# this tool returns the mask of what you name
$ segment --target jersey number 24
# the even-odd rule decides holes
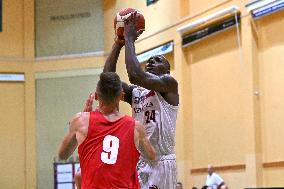
[[[145,111],[146,123],[150,123],[151,121],[156,122],[155,117],[155,110],[150,110],[152,111]]]

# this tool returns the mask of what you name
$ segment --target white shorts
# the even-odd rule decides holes
[[[150,186],[154,185],[158,187],[158,189],[175,189],[177,180],[176,179],[177,172],[176,163],[176,159],[174,154],[169,154],[171,155],[162,156],[158,161],[150,162],[146,161],[142,159],[139,160],[137,168],[138,169],[139,179],[141,189],[149,189]]]

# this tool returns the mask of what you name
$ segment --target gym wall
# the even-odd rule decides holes
[[[256,22],[256,27],[258,32],[259,48],[259,81],[260,103],[260,112],[261,116],[260,121],[262,137],[263,151],[263,161],[266,167],[263,172],[264,178],[264,186],[284,186],[284,178],[280,175],[284,175],[284,166],[280,162],[284,160],[284,153],[282,149],[283,137],[284,130],[283,126],[284,120],[283,114],[284,106],[283,98],[284,92],[284,76],[283,72],[284,68],[283,62],[284,62],[283,54],[284,50],[284,38],[283,34],[284,28],[284,12],[283,11],[270,15]]]
[[[24,41],[24,26],[23,28],[24,22],[24,2],[20,0],[10,0],[8,1],[2,1],[2,32],[0,32],[0,53],[1,57],[6,58],[16,58],[23,57]]]
[[[192,120],[191,141],[192,139],[192,158],[191,156],[192,165],[191,169],[205,167],[209,164],[218,165],[234,165],[245,164],[246,148],[245,140],[246,134],[244,131],[246,126],[244,120],[243,109],[246,108],[242,93],[244,85],[242,82],[242,76],[243,62],[240,62],[239,49],[237,41],[237,33],[235,28],[206,39],[184,49],[187,59],[188,72],[187,77],[188,85],[191,89],[190,97],[192,102],[191,108],[192,112],[190,116]],[[244,188],[244,173],[242,171],[240,184],[234,186],[240,188]],[[230,176],[235,176],[233,171]]]
[[[35,117],[34,106],[35,102],[34,95],[34,86],[33,69],[31,65],[30,59],[34,54],[34,29],[33,22],[34,16],[33,1],[29,0],[10,0],[8,1],[2,1],[2,30],[0,33],[0,73],[14,73],[24,74],[25,80],[20,82],[0,81],[0,88],[1,94],[0,101],[1,121],[0,126],[1,150],[0,167],[3,170],[0,174],[0,187],[9,189],[18,188],[35,188],[36,180],[35,162],[36,158],[35,149],[36,145],[35,140]]]
[[[60,128],[45,129],[56,125],[47,120],[37,121],[43,118],[46,110],[35,105],[45,103],[44,92],[48,93],[44,87],[45,82],[56,91],[52,95],[57,96],[57,89],[53,82],[64,82],[61,86],[63,91],[69,91],[76,94],[70,87],[69,77],[56,79],[48,78],[41,79],[34,76],[61,72],[83,70],[102,69],[107,54],[111,48],[114,36],[113,21],[116,12],[125,7],[135,7],[144,13],[146,20],[146,30],[136,43],[136,53],[142,52],[170,41],[174,41],[174,52],[168,55],[173,67],[171,71],[173,75],[179,82],[180,106],[177,123],[176,142],[176,149],[178,169],[178,179],[188,188],[195,186],[199,187],[205,184],[206,168],[209,163],[217,166],[217,172],[221,175],[231,188],[258,187],[279,187],[284,186],[283,174],[284,170],[284,156],[282,148],[283,138],[283,124],[284,106],[282,101],[284,76],[282,67],[284,47],[283,33],[284,29],[283,18],[283,11],[266,16],[254,22],[244,7],[247,1],[227,0],[210,1],[180,0],[173,4],[170,0],[160,1],[148,7],[144,3],[131,0],[124,1],[118,0],[103,1],[101,5],[103,10],[103,49],[107,53],[95,56],[78,56],[59,59],[35,59],[36,47],[35,32],[35,11],[37,7],[32,0],[11,0],[3,2],[3,30],[0,34],[1,43],[0,58],[0,73],[24,73],[25,81],[21,83],[0,82],[1,94],[1,112],[3,116],[0,133],[2,153],[7,153],[1,159],[0,166],[2,170],[10,170],[11,176],[5,172],[0,173],[1,182],[7,189],[18,188],[32,189],[42,185],[46,181],[51,184],[53,178],[42,178],[43,173],[51,174],[50,169],[47,164],[38,165],[43,161],[44,152],[38,153],[38,146],[47,145],[46,139],[40,144],[38,136],[49,135],[53,129],[59,129],[62,133],[56,136],[48,147],[51,151],[48,162],[57,150],[53,148],[63,133],[65,125],[65,121],[61,116],[57,117]],[[240,7],[242,15],[240,31],[241,35],[241,50],[238,45],[236,29],[229,30],[203,40],[186,48],[182,48],[180,35],[176,30],[177,28],[225,8],[235,4]],[[123,81],[128,81],[124,61],[124,50],[122,50],[119,60],[117,69]],[[86,95],[80,93],[76,99],[83,100],[74,105],[69,104],[72,112],[66,107],[66,118],[80,107]],[[124,113],[131,113],[130,106],[122,102],[121,109]],[[13,157],[23,157],[17,159],[17,170],[11,168]],[[78,76],[78,78],[70,78],[82,83],[84,77]],[[8,144],[15,142],[12,149]],[[17,131],[17,139],[13,138]],[[50,55],[55,52],[47,51]],[[89,80],[95,76],[88,76]],[[21,107],[13,111],[17,106]],[[19,115],[16,120],[15,114]]]
[[[37,141],[37,188],[46,189],[54,188],[54,179],[53,177],[54,173],[53,166],[54,158],[57,157],[58,150],[58,146],[68,128],[69,128],[67,124],[76,113],[82,111],[89,93],[95,90],[96,84],[99,78],[98,74],[102,71],[93,69],[91,70],[84,70],[53,72],[37,74],[36,78],[36,119]],[[74,157],[78,156],[77,151],[74,153]],[[95,101],[94,108],[97,104]]]
[[[0,82],[0,105],[0,121],[1,119],[0,127],[0,152],[1,156],[0,165],[0,169],[5,170],[0,173],[0,182],[1,188],[22,188],[25,184],[25,166],[26,162],[25,155],[25,131],[25,101],[24,97],[25,91],[25,87],[23,82],[16,82],[12,83],[6,82]]]
[[[70,117],[61,125],[57,123],[51,126],[51,130],[40,130],[42,125],[36,125],[41,118],[37,116],[36,107],[36,73],[53,79],[58,72],[62,73],[73,71],[79,76],[78,80],[82,79],[77,72],[81,70],[84,74],[88,73],[91,78],[97,73],[93,70],[102,67],[105,57],[100,53],[91,56],[77,55],[70,58],[39,59],[35,58],[35,7],[36,9],[35,1],[29,0],[15,0],[10,1],[2,1],[3,9],[3,29],[0,33],[1,44],[0,57],[0,73],[15,74],[24,74],[24,81],[20,82],[14,82],[0,81],[1,95],[1,125],[0,135],[3,141],[1,141],[1,157],[0,166],[2,170],[7,170],[0,174],[1,180],[1,187],[12,189],[16,188],[31,189],[36,188],[46,180],[46,187],[53,186],[53,172],[49,172],[53,161],[41,162],[46,152],[41,151],[37,152],[38,146],[45,147],[52,150],[47,158],[49,160],[53,158],[56,152],[59,139],[52,141],[48,146],[45,142],[50,133],[60,130],[61,134],[60,137],[63,137],[66,122]],[[81,110],[85,99],[88,95],[90,91],[87,85],[92,83],[83,84],[87,87],[80,91],[87,95],[79,99],[83,101],[78,101],[77,107],[81,107],[73,111],[68,111],[70,114]],[[37,137],[45,131],[47,135],[41,139]],[[66,90],[61,86],[58,90],[68,91],[69,85]],[[59,126],[54,130],[54,126]],[[45,173],[45,178],[41,179]],[[41,106],[37,108],[45,108]]]

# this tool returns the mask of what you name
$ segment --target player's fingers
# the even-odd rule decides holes
[[[134,11],[133,20],[136,25],[137,22],[137,11]]]
[[[93,93],[90,93],[87,100],[86,99],[84,110],[83,108],[83,112],[87,112],[89,109],[90,103],[93,103],[91,102],[92,94]]]
[[[90,99],[90,103],[93,104],[93,101],[95,97],[95,95],[96,94],[92,93]]]
[[[133,22],[134,17],[134,13],[136,12],[132,12],[130,17],[130,21]]]
[[[88,103],[89,104],[88,100],[87,99],[85,106],[83,110],[83,112],[87,112],[89,107]]]
[[[95,99],[95,93],[92,93],[90,99],[90,106],[92,107],[94,99]]]
[[[125,19],[123,19],[124,25],[127,25],[128,23],[129,17]]]

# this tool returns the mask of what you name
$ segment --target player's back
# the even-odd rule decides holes
[[[82,189],[127,189],[137,189],[139,184],[138,183],[136,167],[139,157],[139,153],[136,149],[134,141],[134,131],[135,123],[134,119],[128,116],[125,116],[113,122],[109,122],[98,110],[90,113],[89,127],[87,137],[79,147],[78,149],[80,160],[82,179]]]

